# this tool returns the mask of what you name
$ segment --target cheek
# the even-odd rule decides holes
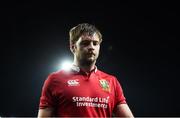
[[[76,53],[79,55],[82,55],[85,51],[86,53],[85,48],[79,47],[76,49]]]
[[[97,53],[98,51],[99,53],[100,47],[99,45],[96,49]]]

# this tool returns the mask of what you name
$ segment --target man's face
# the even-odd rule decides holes
[[[100,41],[98,36],[95,32],[94,34],[90,36],[86,34],[81,35],[76,43],[75,42],[74,49],[74,53],[76,57],[79,62],[79,63],[84,64],[90,64],[94,62],[95,62],[99,55],[100,45]]]

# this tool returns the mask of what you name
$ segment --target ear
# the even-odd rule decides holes
[[[75,50],[75,44],[70,44],[70,49],[73,54],[74,54]]]

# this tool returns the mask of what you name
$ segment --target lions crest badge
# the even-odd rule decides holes
[[[100,81],[99,79],[100,85],[104,91],[109,92],[110,92],[110,88],[109,83],[108,81],[104,79],[100,79]]]

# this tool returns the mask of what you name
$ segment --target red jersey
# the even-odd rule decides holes
[[[121,104],[126,104],[126,101],[121,87],[119,83],[115,77],[111,75],[105,73],[99,70],[95,69],[88,75],[77,67],[74,66],[71,71],[67,71],[63,70],[55,72],[49,75],[44,84],[42,91],[39,108],[41,109],[46,108],[54,108],[55,110],[55,116],[66,117],[108,117],[112,116],[113,111],[116,107],[116,105]]]

